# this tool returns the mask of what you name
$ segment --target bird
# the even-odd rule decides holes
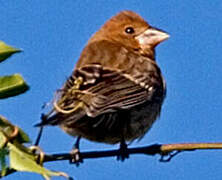
[[[120,148],[127,147],[126,142],[131,142],[136,139],[141,140],[161,114],[161,107],[166,96],[166,84],[155,58],[155,46],[169,38],[169,33],[154,27],[147,23],[141,16],[134,12],[129,10],[123,10],[108,20],[88,41],[80,56],[72,73],[62,87],[57,91],[54,99],[52,108],[48,114],[44,114],[43,121],[36,125],[42,127],[47,125],[58,126],[71,136],[77,137],[76,148],[81,137],[91,141],[112,144],[120,144]]]

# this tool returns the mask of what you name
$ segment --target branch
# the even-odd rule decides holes
[[[222,149],[222,143],[182,143],[178,144],[155,144],[147,146],[134,148],[127,148],[126,153],[129,154],[137,154],[154,155],[158,154],[161,155],[160,161],[163,162],[168,162],[179,153],[186,151],[203,150],[218,149]],[[117,156],[120,156],[122,152],[119,150],[107,150],[105,151],[98,151],[82,152],[80,153],[82,161],[84,159],[100,158],[105,157]],[[51,154],[53,155],[46,154],[44,157],[43,162],[59,161],[63,160],[67,160],[71,161],[73,157],[73,155],[69,153],[65,153],[63,154]],[[7,169],[6,175],[16,172],[15,170],[11,169]],[[78,165],[79,162],[75,163]],[[0,174],[0,179],[2,178]]]
[[[181,152],[186,151],[200,150],[206,149],[204,150],[215,149],[222,149],[222,143],[182,143],[180,144],[156,144],[148,146],[133,148],[128,148],[126,153],[129,154],[138,154],[153,155],[160,154],[161,156],[160,162],[167,162],[171,160],[174,156]],[[87,159],[98,158],[115,156],[119,156],[121,152],[119,151],[121,150],[107,150],[105,151],[98,151],[82,152],[80,153],[81,157],[81,159]],[[63,154],[51,154],[53,155],[46,154],[43,161],[46,162],[54,161],[67,160],[72,160],[73,156],[69,153],[65,153]]]

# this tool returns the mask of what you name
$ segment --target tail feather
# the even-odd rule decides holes
[[[48,117],[44,114],[42,114],[41,117],[41,122],[34,125],[34,127],[41,127],[49,125],[58,125],[59,123],[58,117],[57,114],[51,115],[53,116]]]

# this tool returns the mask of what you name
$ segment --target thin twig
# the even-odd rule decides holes
[[[132,148],[128,148],[127,151],[128,154],[137,154],[154,155],[158,154],[161,155],[160,161],[163,162],[168,162],[174,157],[178,154],[185,151],[204,150],[218,149],[222,149],[222,143],[181,143],[179,144],[156,144],[142,147]],[[81,158],[84,159],[100,158],[105,157],[119,156],[121,152],[119,151],[121,150],[108,150],[104,151],[97,151],[85,152],[81,152]],[[44,162],[48,162],[64,160],[71,160],[73,156],[69,153],[64,153],[62,154],[51,154],[53,155],[46,154],[44,157]],[[12,169],[8,169],[6,175],[16,172],[16,171]],[[0,179],[2,178],[0,175]],[[168,158],[163,158],[166,157]]]
[[[159,154],[163,157],[164,156],[169,156],[168,160],[167,161],[162,159],[164,163],[165,162],[171,160],[174,156],[178,154],[177,152],[190,151],[197,150],[201,150],[206,149],[204,150],[215,149],[222,149],[222,143],[183,143],[179,144],[166,144],[160,145],[162,144],[156,144],[148,146],[141,147],[135,148],[128,148],[127,151],[128,154],[139,154],[154,155]],[[109,157],[121,155],[119,150],[107,150],[105,151],[99,151],[81,152],[81,158],[84,159],[100,158],[105,157]],[[55,161],[66,160],[70,160],[73,156],[69,153],[64,153],[62,154],[51,154],[53,155],[46,154],[44,158],[44,162]],[[172,152],[176,152],[176,153],[172,153]]]
[[[170,151],[179,150],[184,151],[189,150],[206,149],[222,149],[222,144],[221,142],[219,143],[188,143],[172,144],[165,144],[161,146],[161,151]]]
[[[38,128],[40,129],[39,130],[38,135],[34,144],[36,146],[38,146],[43,132],[43,128],[45,127],[42,126]]]

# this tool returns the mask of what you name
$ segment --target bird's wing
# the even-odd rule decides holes
[[[155,77],[152,77],[152,73],[147,77],[150,77],[150,81],[146,79],[146,84],[142,86],[140,81],[137,81],[130,76],[122,72],[107,68],[105,68],[99,64],[90,64],[76,69],[66,82],[62,89],[58,93],[58,97],[54,104],[54,110],[52,114],[48,116],[46,120],[38,125],[39,126],[49,124],[54,125],[62,123],[68,124],[77,121],[82,117],[86,115],[90,117],[95,117],[102,114],[117,111],[121,109],[128,109],[134,107],[147,101],[153,102],[154,101],[153,97],[159,95],[153,95],[163,88],[162,85]],[[162,102],[162,95],[160,100]]]
[[[82,67],[76,70],[73,74],[68,80],[63,89],[60,100],[61,105],[63,110],[70,111],[74,108],[81,103],[80,109],[83,109],[88,116],[93,117],[97,116],[104,113],[110,112],[114,112],[120,109],[128,109],[135,106],[143,103],[151,99],[156,90],[155,84],[150,84],[150,86],[143,87],[138,83],[137,83],[126,74],[111,69],[105,68],[98,64],[93,64]],[[75,85],[77,78],[82,80],[77,90],[72,89]]]

